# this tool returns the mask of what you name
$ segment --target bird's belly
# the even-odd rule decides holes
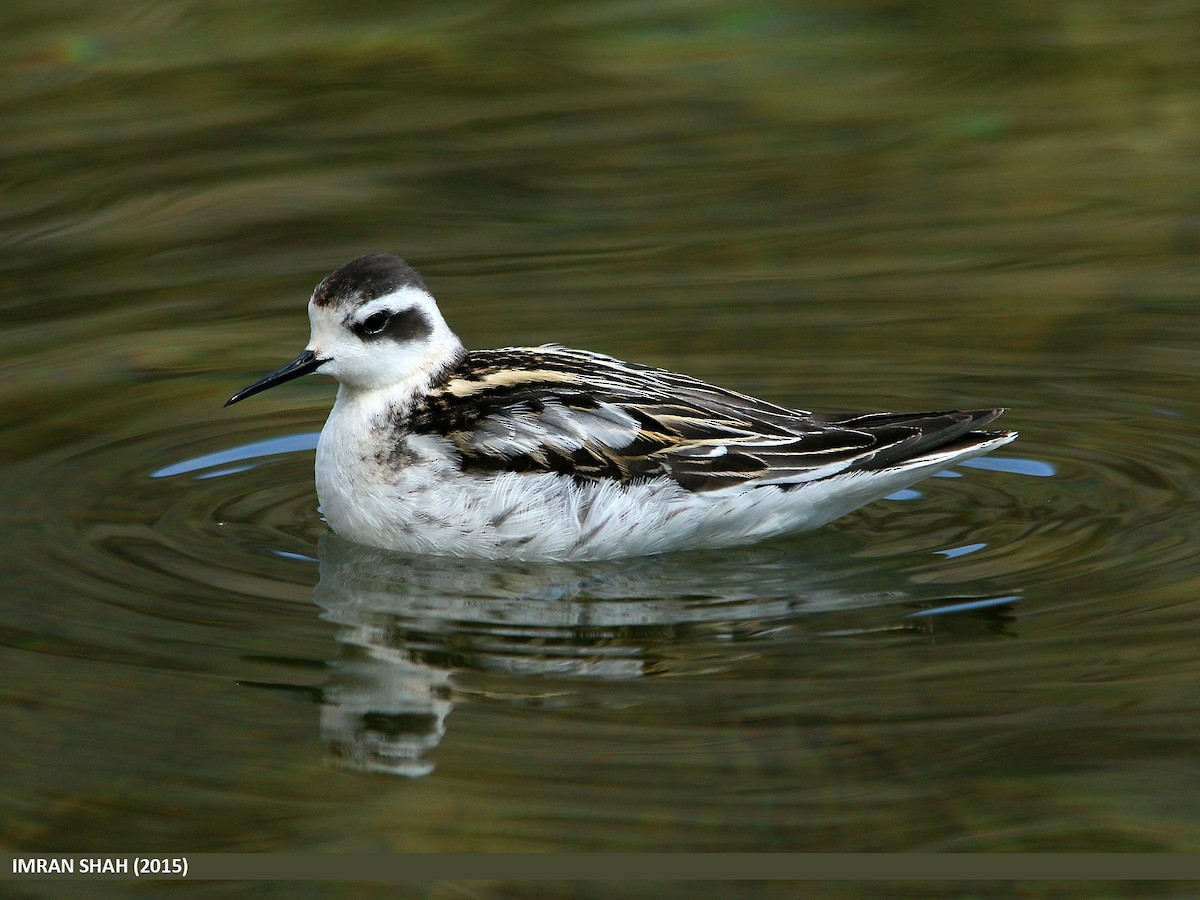
[[[383,478],[377,472],[352,480],[337,477],[317,479],[323,515],[335,532],[355,542],[412,553],[504,559],[594,559],[659,552],[672,546],[663,526],[686,511],[675,494],[685,494],[672,483],[628,487],[613,483],[580,483],[566,476],[536,473],[460,474],[450,477],[434,469],[412,466]]]
[[[749,543],[793,528],[814,527],[822,522],[807,523],[800,499],[771,486],[720,496],[691,493],[667,478],[636,482],[584,481],[553,473],[508,473],[472,475],[418,462],[389,472],[373,466],[359,466],[357,471],[319,469],[317,483],[323,514],[334,531],[355,542],[409,553],[501,559],[542,560],[588,560],[652,554],[678,549]]]
[[[581,479],[555,473],[463,471],[444,442],[421,436],[380,445],[400,451],[386,453],[371,444],[346,440],[341,436],[358,432],[342,430],[329,439],[324,431],[318,446],[316,480],[323,515],[336,533],[357,543],[409,553],[499,559],[546,560],[588,560],[652,554],[678,549],[729,546],[753,542],[788,531],[815,528],[938,469],[947,461],[930,462],[929,469],[895,470],[837,476],[803,484],[747,486],[722,491],[692,492],[666,477],[625,482]]]

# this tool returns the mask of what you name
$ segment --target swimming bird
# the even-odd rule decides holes
[[[345,264],[319,283],[307,304],[312,333],[306,349],[292,361],[231,396],[226,406],[305,374],[323,372],[340,382],[335,402],[318,441],[315,474],[321,512],[334,531],[356,543],[417,554],[528,560],[601,559],[751,543],[789,531],[817,528],[873,500],[1016,439],[1015,432],[977,430],[1004,412],[1000,409],[830,416],[786,408],[673,372],[554,345],[468,351],[446,323],[422,276],[397,256],[372,253]]]

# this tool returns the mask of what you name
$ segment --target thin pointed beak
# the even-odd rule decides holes
[[[226,407],[267,389],[304,375],[312,373],[320,366],[330,360],[318,358],[314,352],[306,349],[296,358],[284,366],[241,390],[233,395],[224,405]]]

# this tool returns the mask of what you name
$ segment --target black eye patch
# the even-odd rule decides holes
[[[432,329],[430,324],[424,313],[415,307],[396,312],[379,311],[372,314],[362,321],[350,324],[350,329],[363,340],[367,341],[385,338],[401,342],[405,342],[423,339],[429,335]]]

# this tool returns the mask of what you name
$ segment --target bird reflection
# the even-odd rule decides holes
[[[339,653],[322,696],[321,730],[332,761],[349,769],[418,777],[434,770],[429,755],[443,739],[455,700],[454,673],[470,671],[556,678],[635,678],[722,666],[746,652],[746,640],[771,638],[797,621],[800,613],[902,602],[908,595],[894,590],[849,590],[845,555],[834,554],[841,564],[820,566],[780,549],[760,548],[706,555],[693,553],[596,563],[533,564],[408,557],[357,545],[326,532],[319,545],[320,579],[314,595],[325,619],[337,625]]]

